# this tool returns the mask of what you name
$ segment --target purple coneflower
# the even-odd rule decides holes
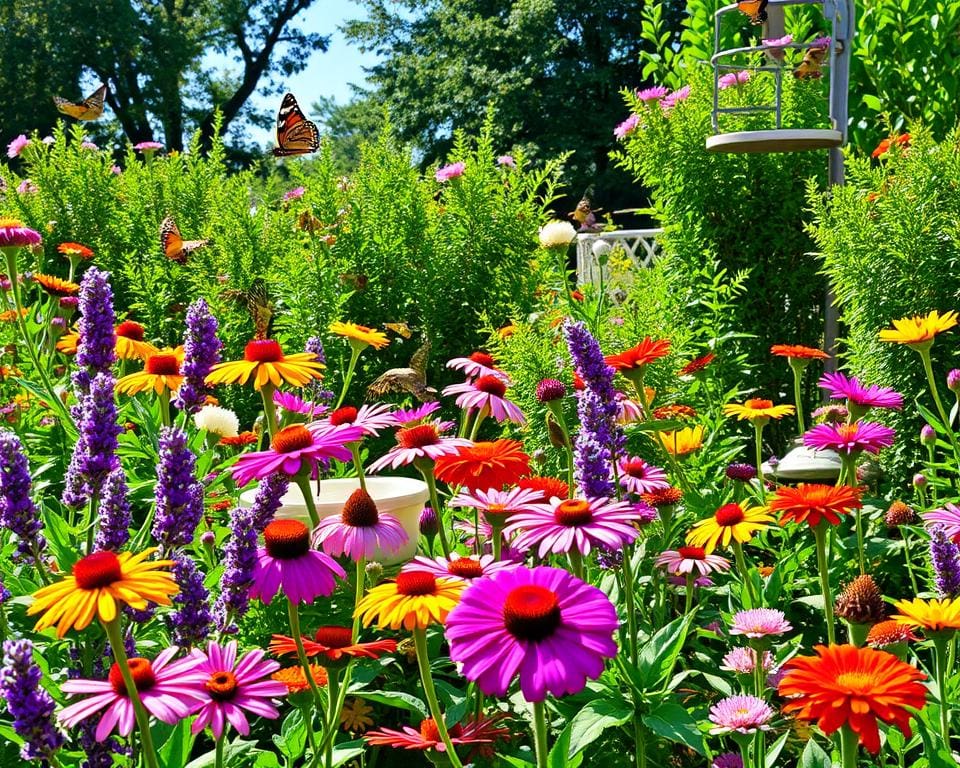
[[[378,550],[391,554],[399,552],[410,539],[400,521],[393,515],[379,512],[371,496],[363,488],[357,488],[344,504],[341,514],[328,516],[322,519],[314,531],[315,542],[320,545],[326,553],[332,556],[346,555],[356,562],[373,558]]]
[[[398,409],[393,411],[392,415],[395,425],[401,428],[416,426],[423,423],[430,416],[440,408],[440,403],[436,401],[421,404],[417,406],[405,409]]]
[[[763,699],[750,695],[737,695],[722,699],[710,709],[709,720],[716,726],[709,731],[714,735],[733,732],[748,734],[754,733],[758,730],[767,731],[770,727],[769,722],[774,716],[774,711]]]
[[[882,449],[893,445],[895,430],[877,423],[869,422],[857,422],[852,424],[820,424],[807,431],[803,437],[805,446],[819,450],[833,450],[840,454],[855,455],[865,451],[876,454]]]
[[[932,510],[921,514],[921,517],[928,528],[936,526],[942,526],[944,533],[948,539],[954,540],[960,537],[960,507],[955,504],[947,502],[944,507]],[[916,477],[922,477],[925,485],[926,478],[922,475],[917,475],[913,481],[916,486]]]
[[[780,635],[793,629],[781,610],[765,608],[757,608],[736,612],[733,617],[730,630],[730,635],[743,635],[750,638],[757,638]]]
[[[269,450],[243,454],[230,469],[236,483],[241,487],[255,479],[261,479],[276,472],[282,472],[291,477],[297,475],[305,463],[311,471],[321,459],[336,459],[345,462],[351,460],[351,453],[345,444],[362,438],[363,433],[360,428],[350,426],[332,427],[326,424],[320,425],[315,423],[309,426],[294,424],[280,429],[273,438]]]
[[[317,424],[335,427],[346,425],[352,426],[362,430],[362,435],[378,436],[380,429],[396,426],[396,422],[392,413],[392,406],[388,404],[376,403],[378,404],[364,404],[359,409],[349,405],[338,408]],[[313,427],[309,424],[308,429]]]
[[[449,502],[451,507],[466,507],[480,510],[489,523],[501,526],[513,513],[537,511],[538,503],[542,498],[541,494],[537,491],[519,488],[512,488],[505,491],[490,489],[486,491],[463,491]]]
[[[313,402],[309,402],[291,392],[275,391],[273,395],[273,402],[281,409],[290,413],[295,413],[304,415],[309,419],[320,416],[328,410],[328,406]]]
[[[253,584],[250,589],[250,596],[269,604],[278,591],[282,591],[291,603],[312,603],[319,596],[329,596],[334,591],[336,584],[335,577],[345,578],[346,574],[342,567],[328,555],[310,548],[310,530],[303,522],[291,519],[273,520],[263,531],[264,546],[257,549],[257,560],[253,573]]]
[[[497,368],[493,357],[486,352],[476,351],[467,357],[453,358],[446,363],[447,368],[461,371],[470,378],[477,378],[488,375],[498,376],[510,384],[507,374]]]
[[[537,555],[542,558],[550,553],[559,554],[575,550],[583,555],[588,555],[593,547],[603,547],[609,550],[617,550],[634,541],[638,534],[636,526],[637,516],[631,504],[603,499],[562,499],[554,498],[550,504],[541,504],[527,512],[519,512],[512,515],[503,531],[508,538],[513,534],[519,532],[512,546],[523,551],[539,544]]]
[[[874,385],[867,386],[863,384],[855,377],[848,377],[839,372],[830,372],[823,374],[818,383],[820,388],[827,390],[829,397],[833,399],[847,399],[848,407],[855,406],[853,410],[855,417],[859,418],[871,408],[878,408],[901,409],[903,405],[903,396],[891,388]]]
[[[440,456],[454,454],[460,447],[471,445],[468,439],[442,436],[446,425],[435,421],[397,430],[396,436],[397,445],[369,466],[369,471],[374,473],[387,467],[394,469],[410,464],[419,459],[433,461]]]
[[[627,491],[638,495],[664,489],[671,486],[663,469],[650,464],[641,458],[628,456],[621,459],[619,463],[620,475],[620,485]]]
[[[437,577],[448,577],[471,583],[478,579],[495,573],[499,571],[517,567],[517,563],[502,560],[497,561],[491,553],[479,556],[473,555],[463,555],[453,552],[448,559],[441,556],[433,559],[422,556],[416,557],[401,568],[401,572],[418,571],[424,571],[432,574]]]
[[[520,408],[513,402],[504,397],[509,384],[500,375],[483,375],[474,380],[446,387],[442,392],[443,396],[458,395],[455,401],[458,406],[463,409],[486,411],[499,422],[508,420],[522,426],[526,420]]]
[[[696,570],[700,575],[705,576],[713,572],[730,570],[730,561],[720,556],[706,553],[702,547],[691,547],[686,546],[673,550],[667,550],[660,554],[655,562],[656,565],[662,567],[671,574],[691,574]]]

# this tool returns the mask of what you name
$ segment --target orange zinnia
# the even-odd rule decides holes
[[[908,740],[911,736],[909,721],[912,715],[908,708],[922,709],[926,702],[926,688],[920,683],[926,675],[888,652],[848,645],[814,646],[817,656],[796,657],[785,665],[786,673],[779,685],[779,694],[790,699],[784,706],[784,712],[796,711],[798,719],[815,722],[825,734],[830,735],[845,725],[858,735],[859,743],[871,753],[878,754],[880,747],[878,720],[894,725],[901,730]]]
[[[451,486],[461,486],[472,491],[494,489],[501,489],[507,485],[514,485],[521,477],[530,474],[530,457],[522,451],[522,445],[519,441],[503,439],[491,442],[479,442],[472,445],[460,447],[455,454],[437,457],[434,474],[437,478]]]
[[[670,341],[665,339],[655,341],[648,336],[636,346],[618,354],[609,355],[604,358],[606,363],[624,375],[637,370],[648,364],[669,354],[670,350]]]
[[[40,273],[33,273],[33,280],[38,284],[49,294],[53,296],[60,297],[74,296],[78,294],[80,289],[79,285],[73,282],[51,275]]]
[[[769,503],[769,510],[773,512],[782,511],[780,521],[782,525],[788,522],[807,523],[814,528],[825,518],[831,525],[837,525],[840,521],[840,516],[863,506],[858,490],[847,486],[836,486],[821,484],[801,484],[796,487],[781,487]]]
[[[71,242],[66,242],[58,245],[57,249],[59,253],[70,258],[75,257],[81,260],[90,260],[94,255],[92,250],[82,244]]]
[[[563,499],[569,497],[569,487],[567,483],[557,478],[549,477],[534,476],[521,479],[516,483],[519,488],[536,491],[541,493],[542,497],[541,501],[547,501],[554,497]]]
[[[778,345],[773,345],[770,350],[771,354],[794,359],[805,359],[809,360],[818,359],[829,359],[830,355],[820,349],[799,345],[794,345],[780,344]]]
[[[695,374],[705,369],[715,358],[714,352],[707,354],[689,361],[679,372],[678,375],[682,376]]]
[[[285,685],[289,693],[293,694],[308,690],[309,686],[303,666],[295,666],[280,669],[271,675],[271,679]],[[310,664],[311,676],[319,688],[326,685],[328,681],[327,671],[322,666]]]

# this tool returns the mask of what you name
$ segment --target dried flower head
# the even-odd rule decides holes
[[[846,586],[836,600],[835,611],[838,617],[855,624],[874,624],[887,619],[887,610],[879,588],[873,578],[868,573],[857,577]]]

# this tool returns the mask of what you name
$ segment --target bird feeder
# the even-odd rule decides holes
[[[767,18],[761,38],[783,33],[783,7],[790,5],[822,5],[825,17],[831,22],[831,35],[826,58],[829,68],[830,128],[782,128],[782,90],[784,71],[790,76],[792,70],[784,67],[782,50],[790,49],[807,51],[815,46],[810,43],[790,43],[775,47],[760,45],[721,50],[720,34],[722,18],[727,14],[740,12],[736,3],[721,8],[715,12],[714,53],[710,60],[714,76],[712,123],[714,134],[706,139],[706,150],[714,152],[741,153],[768,153],[840,148],[845,142],[848,113],[848,97],[850,42],[854,33],[854,8],[852,0],[769,0],[766,8]],[[719,80],[723,73],[744,69],[753,72],[770,72],[774,79],[774,103],[729,107],[721,107],[719,103]],[[755,114],[764,112],[773,114],[773,128],[766,130],[755,130],[723,133],[720,129],[720,116],[726,114]],[[763,52],[766,56],[766,63],[743,67],[733,61],[738,55]]]

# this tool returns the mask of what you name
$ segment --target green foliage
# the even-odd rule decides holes
[[[824,271],[836,295],[844,329],[844,356],[851,371],[868,383],[891,386],[903,393],[907,404],[917,399],[922,406],[934,410],[919,356],[907,347],[879,342],[877,333],[894,319],[956,308],[960,293],[960,233],[956,227],[960,216],[960,191],[955,180],[960,177],[960,160],[957,153],[960,131],[955,129],[944,142],[935,145],[928,130],[914,126],[909,150],[894,149],[877,160],[851,154],[847,158],[847,183],[827,197],[810,188],[809,197],[815,217],[809,229],[821,254]],[[889,414],[890,422],[902,437],[887,454],[900,469],[907,469],[915,459],[916,442],[908,438],[916,434],[922,421],[915,407],[906,407],[902,412]],[[956,366],[956,353],[937,343],[931,350],[938,383],[943,389],[945,371]]]

